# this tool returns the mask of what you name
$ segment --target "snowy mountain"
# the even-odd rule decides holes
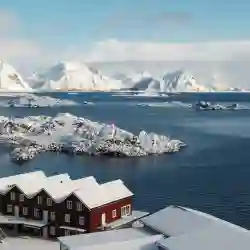
[[[3,61],[0,61],[0,91],[12,91],[21,92],[30,91],[31,89],[29,85],[25,82],[17,71],[12,66],[7,63]]]
[[[34,89],[41,90],[63,90],[94,91],[109,91],[115,89],[122,89],[123,85],[122,81],[106,77],[101,74],[95,69],[88,67],[84,64],[77,62],[61,62],[48,69],[45,73],[41,74],[37,74],[30,78],[31,83]]]
[[[190,74],[181,70],[178,70],[173,72],[165,74],[162,79],[163,83],[161,87],[161,92],[202,92],[211,91],[211,87],[209,87],[202,85],[198,84],[196,78]]]
[[[142,90],[146,90],[153,79],[153,77],[147,72],[142,72],[138,73],[126,76],[127,75],[121,74],[116,74],[114,77],[119,80],[121,80],[124,84],[126,89]]]
[[[186,72],[181,70],[176,71],[164,74],[162,77],[158,79],[146,72],[144,72],[130,76],[125,76],[121,74],[119,75],[119,79],[123,81],[124,85],[128,88],[141,91],[145,91],[145,93],[173,92],[188,92],[211,91],[217,90],[212,86],[206,86],[198,84],[195,78],[190,74]]]

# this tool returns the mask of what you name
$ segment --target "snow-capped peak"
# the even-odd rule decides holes
[[[207,87],[202,85],[198,84],[196,78],[191,74],[182,70],[178,70],[173,72],[164,74],[163,79],[162,77],[163,81],[161,92],[189,92],[198,91],[196,92],[203,91],[208,91]]]
[[[3,61],[0,61],[0,89],[6,91],[30,91],[31,89],[29,85],[24,81],[20,75],[13,66]]]
[[[117,80],[111,79],[100,74],[99,71],[88,67],[84,64],[79,62],[60,62],[50,68],[44,73],[39,75],[37,82],[38,86],[37,87],[41,89],[48,90],[75,90],[94,91],[92,90],[108,91],[114,89],[119,89],[123,86],[122,82]]]

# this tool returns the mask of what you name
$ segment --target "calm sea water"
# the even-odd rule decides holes
[[[1,145],[1,156],[0,175],[4,176],[41,169],[50,175],[56,172],[61,173],[67,172],[74,178],[94,175],[98,181],[102,182],[120,178],[135,194],[134,204],[135,208],[152,212],[167,205],[173,204],[186,206],[204,211],[250,229],[250,150],[250,110],[198,112],[188,108],[137,107],[134,103],[145,102],[163,102],[168,98],[156,98],[113,96],[109,94],[90,93],[71,95],[65,93],[49,94],[58,97],[71,99],[81,103],[85,101],[92,101],[96,104],[92,106],[82,105],[78,107],[44,108],[36,109],[14,108],[0,108],[1,115],[16,115],[20,116],[33,115],[54,115],[60,112],[67,112],[94,120],[107,123],[113,123],[136,134],[141,130],[151,131],[167,135],[182,140],[187,143],[188,147],[178,153],[169,155],[153,156],[142,158],[120,159],[101,157],[72,157],[48,153],[40,155],[33,160],[21,166],[17,166],[9,161],[8,149]],[[245,102],[250,101],[250,94],[189,94],[170,97],[176,101],[192,101],[199,100]]]

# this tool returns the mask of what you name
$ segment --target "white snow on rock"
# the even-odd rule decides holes
[[[125,86],[123,87],[126,89],[134,89],[138,90],[138,91],[147,89],[147,88],[152,80],[153,80],[153,77],[147,72],[139,72],[141,73],[136,73],[128,76],[120,74],[116,75],[115,77],[123,82]]]
[[[208,89],[204,86],[198,84],[195,77],[193,76],[192,75],[180,70],[177,71],[169,73],[166,73],[163,77],[163,85],[161,89],[161,92],[193,92],[208,91]]]
[[[138,136],[117,127],[114,124],[110,125],[91,121],[81,117],[77,117],[67,113],[61,113],[54,117],[44,116],[35,116],[20,118],[16,118],[0,117],[0,141],[9,142],[19,146],[11,154],[13,159],[19,161],[32,159],[38,153],[44,151],[52,151],[77,154],[100,155],[105,155],[115,157],[126,157],[145,156],[151,154],[160,154],[179,151],[185,144],[178,140],[174,140],[166,136],[153,133],[148,133],[141,131]]]
[[[14,94],[10,95],[10,99],[0,100],[0,106],[7,107],[31,107],[29,108],[36,107],[45,107],[64,106],[72,106],[77,105],[79,104],[71,100],[65,100],[51,97],[47,96],[40,96],[32,94],[23,93],[21,94],[22,93],[15,95]]]
[[[143,94],[150,96],[158,93],[175,92],[207,92],[216,91],[217,88],[210,84],[210,86],[199,84],[197,79],[193,75],[188,72],[181,70],[176,70],[176,71],[164,73],[162,77],[154,77],[146,72],[142,72],[142,73],[126,77],[124,76],[120,78],[124,83],[126,89],[132,89],[145,92]]]
[[[65,91],[70,91],[74,90],[81,91],[108,91],[122,88],[123,86],[122,81],[106,77],[101,74],[96,70],[92,68],[88,67],[84,64],[77,62],[61,62],[48,69],[46,73],[40,74],[35,74],[30,80],[32,85],[34,89],[44,91],[56,90]]]
[[[16,71],[14,67],[3,61],[0,61],[0,91],[6,91],[23,92],[30,91],[32,90],[29,85],[25,82],[17,71]]]

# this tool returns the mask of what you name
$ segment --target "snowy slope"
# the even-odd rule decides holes
[[[12,66],[7,63],[3,61],[0,61],[0,90],[3,91],[30,91],[31,89],[29,85],[25,82],[16,70]]]
[[[166,73],[163,77],[163,83],[161,88],[161,92],[199,92],[210,91],[208,87],[198,84],[195,77],[188,73],[184,71],[180,70],[169,73]]]
[[[182,92],[205,91],[212,91],[213,89],[212,87],[208,87],[201,85],[197,84],[196,79],[190,74],[184,71],[178,70],[179,71],[169,72],[162,75],[164,76],[158,79],[146,72],[141,73],[127,76],[120,74],[116,77],[123,81],[126,89],[132,89],[140,91],[145,91],[145,93],[173,92]]]
[[[127,89],[146,90],[153,79],[153,77],[147,72],[139,72],[141,73],[136,73],[131,75],[117,74],[116,73],[115,78],[121,80],[124,84],[126,89]]]
[[[115,89],[119,89],[123,87],[122,81],[112,79],[102,75],[96,70],[86,66],[87,65],[77,62],[61,62],[51,67],[47,72],[39,75],[34,75],[32,79],[30,79],[32,82],[33,88],[43,90],[68,90],[91,91],[107,91]]]

